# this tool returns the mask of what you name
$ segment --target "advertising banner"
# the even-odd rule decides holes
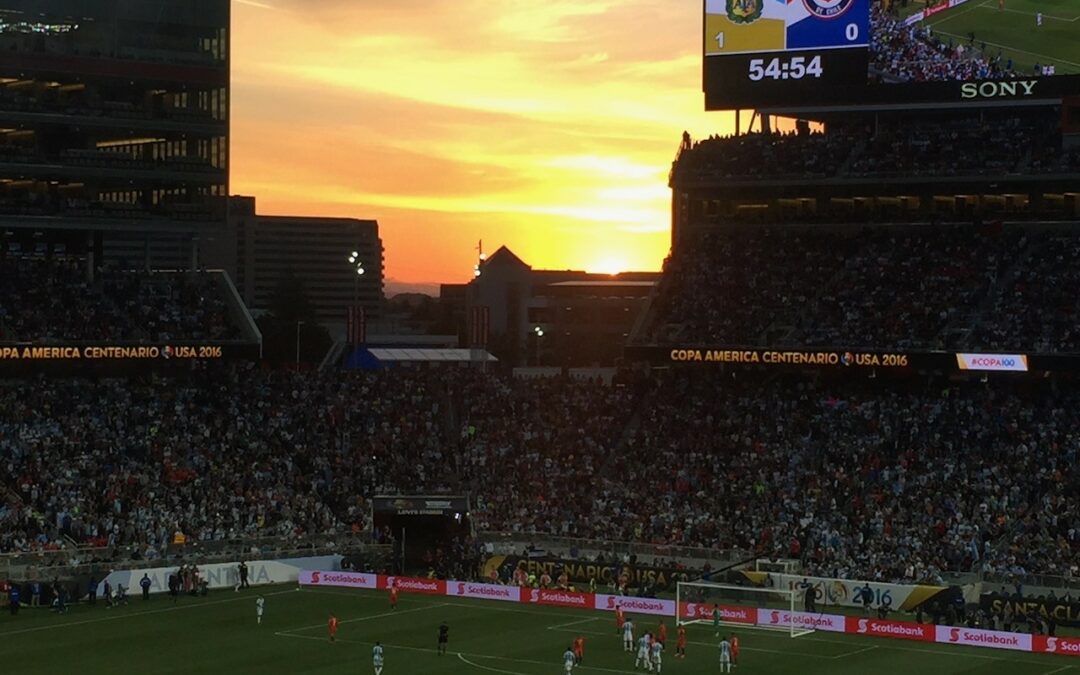
[[[522,590],[522,602],[533,604],[547,605],[565,607],[575,607],[585,609],[595,609],[594,598],[591,594],[586,593],[544,589],[527,588]]]
[[[831,632],[837,632],[842,633],[846,631],[845,617],[836,615],[810,613],[797,611],[793,612],[785,610],[762,609],[758,608],[757,613],[756,626],[775,626],[803,628]]]
[[[936,638],[935,626],[910,622],[883,620],[868,618],[847,617],[846,621],[845,632],[853,634],[928,642],[934,642]]]
[[[372,574],[341,571],[339,572],[317,571],[303,571],[299,573],[298,581],[300,585],[319,586],[331,586],[370,589],[378,589],[378,575]]]
[[[595,609],[614,612],[616,607],[620,607],[626,612],[631,613],[668,616],[675,616],[675,601],[667,599],[646,598],[598,594],[595,597]]]
[[[979,602],[981,609],[991,615],[997,615],[1004,611],[1006,606],[1010,606],[1015,616],[1030,616],[1036,614],[1045,619],[1053,619],[1058,626],[1080,627],[1080,602],[1041,598],[1016,598],[995,593],[980,595]]]
[[[865,586],[870,587],[871,607],[876,608],[885,603],[893,610],[912,611],[920,605],[934,598],[945,600],[946,595],[954,592],[949,587],[921,585],[910,585],[879,583],[856,580],[843,580],[749,571],[742,574],[755,585],[803,592],[804,584],[808,584],[815,590],[817,605],[825,606],[864,607]]]
[[[1018,651],[1032,651],[1032,638],[1031,634],[1025,634],[969,628],[944,626],[936,626],[936,643],[957,644]]]
[[[380,576],[380,588],[386,590],[396,585],[399,590],[403,592],[424,594],[431,595],[447,595],[447,582],[442,580],[406,577],[384,576]]]
[[[720,610],[720,621],[729,623],[755,624],[757,620],[757,609],[753,607],[726,605],[719,605],[708,603],[683,602],[680,607],[680,618],[686,620],[706,620],[711,621],[713,617],[713,612],[716,607]]]
[[[521,602],[521,587],[452,581],[447,583],[448,587],[447,595],[458,597],[466,597],[498,601]]]
[[[1028,357],[1023,354],[984,354],[956,353],[958,369],[962,370],[985,371],[1021,372],[1028,372]]]
[[[1080,638],[1033,636],[1033,652],[1080,657]]]
[[[555,579],[564,571],[571,583],[580,587],[588,584],[594,578],[601,585],[609,585],[625,574],[629,588],[639,588],[646,584],[660,588],[674,588],[676,581],[681,580],[681,571],[673,567],[658,567],[638,564],[632,565],[617,563],[601,563],[576,559],[547,556],[528,558],[517,556],[494,555],[488,558],[484,565],[484,577],[489,578],[492,571],[497,570],[501,579],[511,579],[514,571],[523,563],[527,574],[534,575],[538,578],[546,574]]]

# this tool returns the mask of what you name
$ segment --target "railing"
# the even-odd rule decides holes
[[[640,559],[644,556],[659,558],[675,559],[698,566],[707,561],[713,568],[754,558],[751,552],[738,549],[718,549],[632,542],[597,540],[541,534],[484,531],[477,534],[477,538],[484,543],[492,544],[497,552],[516,553],[531,545],[541,550],[564,555],[575,550],[581,555],[601,553],[607,555],[623,557],[633,555]]]
[[[0,556],[0,578],[22,579],[66,577],[113,569],[139,569],[168,566],[182,562],[195,562],[202,564],[262,559],[277,559],[337,554],[350,555],[361,555],[371,560],[390,559],[391,546],[372,544],[368,534],[317,534],[300,537],[259,537],[213,541],[192,541],[185,544],[169,544],[161,556],[148,559],[142,557],[140,548],[133,546],[107,547],[81,547],[50,551],[4,554]]]

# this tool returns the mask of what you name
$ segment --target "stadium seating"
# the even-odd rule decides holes
[[[473,519],[481,529],[675,545],[748,549],[760,554],[803,557],[807,570],[829,576],[894,580],[935,580],[946,570],[1065,574],[1080,561],[1080,473],[1078,469],[1080,388],[1065,382],[1016,386],[1010,382],[958,384],[919,378],[905,384],[875,380],[824,382],[798,377],[671,375],[620,387],[564,379],[520,380],[484,371],[400,370],[369,374],[305,375],[265,372],[253,368],[194,370],[175,380],[123,381],[41,380],[32,387],[0,387],[0,456],[10,500],[0,512],[0,551],[63,547],[66,537],[87,545],[137,545],[145,558],[156,558],[177,529],[195,540],[361,531],[368,525],[370,495],[389,492],[470,492],[474,497]]]
[[[0,300],[0,340],[25,342],[48,341],[154,341],[177,340],[226,340],[240,338],[240,331],[229,319],[224,292],[213,278],[203,275],[169,274],[105,271],[92,283],[86,282],[84,261],[46,261],[27,258],[0,257],[0,284],[6,290]]]
[[[656,319],[644,341],[761,346],[907,349],[1014,349],[1030,352],[1080,352],[1075,296],[1080,284],[1075,263],[1080,257],[1080,233],[1065,227],[1052,230],[964,225],[885,227],[781,229],[731,226],[709,231],[693,244],[681,247],[668,262],[664,289],[656,305]]]

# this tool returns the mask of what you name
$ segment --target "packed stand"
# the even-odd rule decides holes
[[[727,227],[707,232],[672,254],[650,326],[642,341],[655,343],[758,347],[864,349],[965,350],[1009,348],[1025,351],[1080,351],[1075,296],[1080,290],[1077,264],[1080,260],[1080,235],[1066,231],[1026,231],[1019,228],[980,224],[850,228],[781,228]]]
[[[751,180],[757,178],[778,177],[809,178],[835,175],[851,153],[856,138],[844,133],[775,133],[767,134],[757,133],[727,137],[715,136],[694,143],[685,137],[683,150],[674,168],[676,176],[689,178]]]
[[[6,291],[0,299],[0,340],[27,342],[54,341],[117,341],[228,340],[241,338],[242,334],[230,318],[223,288],[213,276],[206,274],[154,273],[102,271],[93,282],[87,280],[84,261],[50,261],[18,257],[0,257],[0,283]]]
[[[979,383],[843,381],[677,372],[622,387],[567,379],[524,380],[478,370],[424,369],[308,376],[248,369],[199,369],[177,379],[150,381],[39,380],[0,388],[0,456],[6,505],[0,511],[0,552],[59,548],[68,537],[81,545],[138,547],[142,559],[159,559],[178,532],[194,542],[364,532],[370,527],[370,495],[471,493],[472,517],[477,529],[750,551],[765,556],[801,558],[809,574],[890,581],[932,581],[945,570],[1074,574],[1080,557],[1080,388],[1072,381]],[[474,541],[460,540],[430,554],[435,574],[473,574],[479,549]]]
[[[691,380],[679,375],[659,383],[626,447],[595,480],[591,520],[596,535],[666,544],[752,550],[768,556],[803,559],[807,575],[905,582],[934,581],[944,570],[1076,573],[1080,552],[1080,472],[1077,468],[1080,390],[1041,388],[1026,393],[1007,386],[922,384],[910,390],[857,382],[830,384],[799,380],[716,377]]]

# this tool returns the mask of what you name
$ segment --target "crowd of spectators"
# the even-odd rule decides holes
[[[1075,297],[1079,289],[1080,236],[1067,230],[1027,231],[1020,228],[970,224],[844,228],[788,228],[726,227],[705,233],[691,245],[681,246],[667,263],[667,275],[655,306],[655,323],[644,339],[651,342],[749,346],[902,349],[1013,349],[1028,352],[1077,352],[1080,344]]]
[[[1021,387],[1008,382],[950,384],[921,379],[912,384],[867,380],[830,383],[797,378],[659,376],[620,386],[561,378],[524,381],[482,370],[417,369],[369,373],[305,375],[243,368],[196,370],[175,379],[152,381],[43,380],[0,388],[0,459],[9,499],[0,510],[0,552],[62,547],[68,538],[80,544],[137,546],[143,558],[156,559],[179,532],[190,541],[363,532],[370,526],[369,496],[382,493],[470,493],[473,497],[472,520],[481,530],[756,551],[759,555],[802,558],[809,573],[874,580],[933,580],[944,570],[1073,574],[1080,556],[1079,388],[1068,381]],[[431,566],[446,573],[475,570],[476,542],[461,541],[433,554]]]
[[[73,260],[45,260],[9,256],[0,259],[0,284],[4,289],[0,302],[0,341],[125,341],[224,340],[240,338],[241,333],[229,317],[224,289],[213,276],[206,274],[150,273],[102,270],[93,282],[87,280],[84,261]]]
[[[870,24],[871,73],[889,81],[917,82],[930,81],[955,81],[999,79],[1013,76],[1011,62],[1000,55],[989,57],[984,46],[976,43],[976,36],[954,43],[953,39],[943,40],[935,36],[931,27],[914,23],[906,25],[904,19],[891,9],[889,0],[881,0],[872,4]]]
[[[686,137],[673,169],[673,178],[688,186],[697,181],[711,182],[838,178],[1000,175],[1025,172],[1046,173],[1075,171],[1080,164],[1080,155],[1075,148],[1063,146],[1059,118],[1037,114],[1023,115],[1004,114],[1000,115],[957,115],[946,118],[930,117],[913,124],[909,119],[899,121],[881,120],[865,127],[857,125],[835,126],[823,131],[753,133],[734,136],[713,136],[696,142]]]

